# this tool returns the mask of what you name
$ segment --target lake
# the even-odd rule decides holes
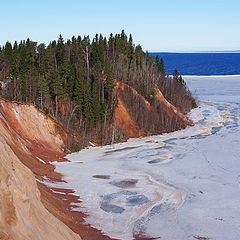
[[[159,53],[148,53],[151,55],[155,56],[157,55],[164,60],[166,73],[171,76],[176,67],[181,75],[240,75],[240,53],[164,53]]]

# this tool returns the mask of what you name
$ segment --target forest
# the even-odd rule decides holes
[[[89,36],[73,36],[71,40],[64,41],[62,36],[46,45],[42,43],[39,44],[29,39],[13,44],[9,42],[0,48],[0,97],[9,100],[24,103],[32,103],[47,114],[56,119],[70,133],[77,136],[81,136],[81,146],[91,139],[101,139],[101,143],[107,143],[106,131],[101,131],[112,124],[114,112],[118,102],[117,96],[114,90],[116,80],[126,84],[133,88],[151,104],[155,101],[154,84],[158,87],[166,99],[184,114],[196,106],[196,102],[176,68],[172,78],[166,75],[163,59],[155,58],[144,51],[140,45],[135,46],[132,35],[128,37],[123,29],[120,34],[110,34],[108,39],[99,33],[91,40]],[[141,105],[136,103],[135,111],[140,111]]]

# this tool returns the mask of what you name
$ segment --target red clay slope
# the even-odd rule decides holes
[[[136,137],[145,136],[178,130],[184,128],[190,124],[187,118],[165,99],[161,92],[155,84],[154,89],[155,95],[154,100],[151,104],[133,88],[127,85],[116,80],[115,83],[116,84],[115,91],[115,96],[118,102],[114,114],[114,126],[116,129],[116,138],[121,139],[127,139],[131,137]]]

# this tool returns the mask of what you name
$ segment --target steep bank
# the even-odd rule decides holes
[[[0,209],[0,239],[11,239],[18,240],[39,239],[43,240],[50,239],[82,239],[62,222],[46,210],[41,200],[41,195],[35,178],[43,177],[44,172],[50,172],[52,168],[48,168],[47,159],[36,159],[36,149],[45,154],[47,147],[52,152],[60,153],[63,143],[62,139],[64,139],[62,133],[56,134],[56,124],[50,118],[46,117],[33,106],[7,102],[0,99],[0,177],[0,200],[1,204]]]
[[[115,139],[119,140],[138,137],[142,136],[146,136],[163,133],[170,132],[182,129],[191,124],[189,120],[179,110],[166,100],[161,92],[158,87],[154,84],[154,95],[153,99],[151,103],[148,101],[133,88],[126,84],[120,82],[116,80],[115,93],[117,100],[117,104],[116,108],[114,112],[114,125],[115,131],[114,135]]]

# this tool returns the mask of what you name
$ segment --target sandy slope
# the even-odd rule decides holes
[[[28,240],[36,239],[43,240],[60,239],[64,240],[69,239],[81,239],[78,235],[74,233],[64,224],[46,210],[41,201],[40,193],[37,186],[33,173],[28,168],[23,165],[6,142],[2,134],[0,137],[0,174],[1,178],[0,189],[0,239]],[[1,129],[1,135],[2,133],[2,127]]]
[[[49,143],[53,142],[52,149],[58,149],[62,146],[62,141],[60,137],[55,137],[51,129],[54,130],[53,121],[43,121],[44,116],[37,109],[32,106],[14,104],[1,100],[0,104],[0,190],[0,239],[28,240],[39,239],[43,240],[60,239],[64,240],[69,239],[81,239],[77,234],[46,210],[42,203],[40,194],[35,177],[31,170],[22,163],[16,153],[27,161],[32,161],[32,155],[29,149],[31,145],[31,141],[38,141],[42,139]],[[41,132],[38,127],[41,122],[45,128]],[[26,114],[26,110],[32,113],[32,119],[29,119],[29,114]],[[45,163],[38,163],[44,166]]]

